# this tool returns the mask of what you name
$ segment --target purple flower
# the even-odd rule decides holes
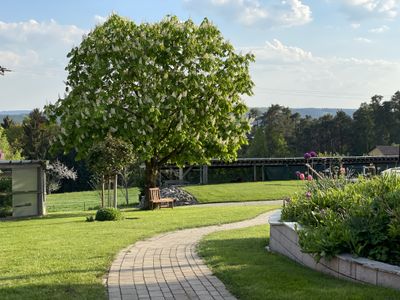
[[[310,151],[309,153],[311,156],[312,157],[317,157],[317,153],[314,151]]]
[[[311,158],[311,154],[307,152],[307,153],[304,154],[304,158],[306,159],[310,159]]]
[[[299,177],[301,173],[298,171],[295,172],[295,173],[297,177]]]

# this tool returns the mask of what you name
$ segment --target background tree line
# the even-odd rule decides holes
[[[391,145],[400,143],[400,92],[398,91],[387,101],[383,101],[383,96],[377,95],[373,96],[369,103],[362,103],[354,113],[352,117],[340,110],[334,115],[328,114],[318,118],[313,118],[309,116],[302,117],[299,113],[293,113],[289,108],[278,105],[272,105],[264,114],[257,109],[251,109],[248,116],[254,120],[251,132],[249,136],[249,145],[241,149],[240,157],[277,157],[302,156],[306,152],[312,150],[328,154],[353,155],[365,155],[377,145]]]
[[[67,192],[79,190],[87,190],[91,188],[91,178],[92,174],[84,161],[79,161],[75,160],[77,154],[72,150],[65,154],[63,149],[57,149],[51,152],[50,149],[52,142],[60,130],[59,124],[51,124],[42,110],[35,108],[24,118],[22,122],[16,122],[12,117],[8,116],[4,117],[1,123],[0,132],[0,148],[5,154],[5,159],[10,160],[17,160],[21,159],[32,160],[47,160],[51,162],[59,162],[76,171],[77,177],[75,181],[71,180],[62,180],[59,191],[62,192]]]
[[[293,113],[289,108],[278,105],[272,105],[264,114],[257,109],[251,108],[248,116],[253,119],[253,126],[248,136],[249,144],[241,148],[239,155],[243,157],[278,157],[301,156],[307,151],[314,150],[321,153],[347,155],[361,155],[366,154],[377,145],[400,144],[400,92],[398,91],[388,101],[384,101],[382,96],[376,95],[372,97],[369,103],[362,103],[354,113],[352,117],[340,110],[334,115],[328,114],[318,118],[313,118],[309,116],[302,117],[299,113]],[[60,128],[58,124],[50,123],[44,112],[39,109],[35,109],[20,123],[15,121],[9,116],[3,118],[0,130],[0,149],[6,153],[6,159],[40,159],[53,161],[58,160],[67,166],[77,171],[78,177],[76,181],[66,180],[62,182],[60,192],[92,189],[92,173],[85,159],[76,161],[76,152],[72,150],[65,154],[62,149],[53,152],[49,151],[52,140],[58,135]]]

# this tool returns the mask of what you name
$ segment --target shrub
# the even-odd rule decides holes
[[[0,218],[4,218],[9,216],[13,216],[12,215],[13,210],[11,206],[7,206],[5,207],[0,207]]]
[[[354,255],[390,263],[400,265],[400,178],[388,175],[374,178],[370,180],[360,178],[357,182],[352,184],[334,181],[327,183],[310,183],[304,193],[299,194],[282,209],[282,220],[299,222],[303,228],[299,232],[299,242],[304,252],[311,253],[318,259],[322,257],[329,258],[339,253],[348,252]]]
[[[123,219],[123,216],[120,210],[117,210],[119,209],[108,207],[110,208],[103,208],[99,209],[96,213],[95,220],[100,221],[106,221],[119,220]]]
[[[11,188],[12,184],[11,181],[11,177],[4,177],[0,178],[0,218],[6,217],[12,215],[12,201]]]
[[[86,218],[86,222],[94,222],[95,220],[94,216],[87,216]]]

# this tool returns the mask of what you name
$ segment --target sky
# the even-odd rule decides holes
[[[198,24],[205,16],[218,27],[225,38],[231,42],[238,52],[255,54],[256,62],[251,65],[251,75],[255,85],[253,96],[243,98],[249,107],[267,107],[274,104],[292,107],[356,108],[363,102],[368,102],[373,95],[378,94],[388,99],[400,88],[400,0],[145,0],[66,0],[62,1],[38,0],[1,0],[0,19],[0,65],[13,70],[0,77],[0,110],[12,110],[41,108],[48,103],[53,103],[64,94],[66,74],[64,69],[68,62],[66,55],[72,47],[80,44],[83,36],[113,13],[132,19],[137,23],[159,21],[167,15],[175,15],[184,20],[191,18]]]

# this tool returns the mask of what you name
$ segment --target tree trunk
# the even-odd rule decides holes
[[[101,199],[101,207],[104,208],[104,204],[105,188],[105,184],[104,175],[103,175],[101,180],[102,184]]]
[[[128,188],[128,184],[125,184],[125,198],[127,206],[129,205],[129,197]]]
[[[128,184],[128,172],[126,167],[122,170],[121,176],[125,190],[125,199],[127,206],[129,205],[129,201]]]
[[[157,162],[153,159],[149,160],[151,161],[146,161],[145,164],[146,168],[145,173],[145,200],[143,205],[143,209],[149,209],[150,207],[149,196],[150,198],[149,192],[149,188],[153,188],[156,187],[156,183],[158,174],[158,166]]]
[[[113,202],[114,200],[113,207],[116,208],[117,208],[117,203],[118,203],[117,199],[117,195],[118,181],[118,175],[115,175],[114,182],[114,193]]]
[[[107,176],[107,207],[111,207],[111,194],[110,196],[111,183],[110,176]]]

